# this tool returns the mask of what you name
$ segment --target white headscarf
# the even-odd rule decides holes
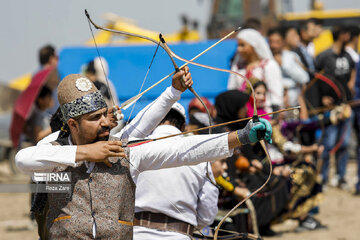
[[[263,36],[257,31],[253,29],[244,29],[239,32],[236,39],[240,39],[245,41],[253,47],[255,51],[259,58],[264,59],[272,59],[273,57],[272,53],[267,42]]]
[[[107,84],[106,79],[105,73],[107,75],[109,75],[109,69],[108,64],[105,58],[101,57],[96,57],[94,60],[94,67],[96,71],[96,76],[97,80],[98,80],[104,83],[105,84]]]

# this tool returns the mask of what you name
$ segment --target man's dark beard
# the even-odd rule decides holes
[[[109,137],[109,135],[108,135],[104,137],[100,137],[99,135],[107,131],[111,132],[110,131],[110,127],[108,126],[104,127],[100,127],[102,128],[97,131],[97,136],[94,141],[94,142],[103,141],[108,141]]]

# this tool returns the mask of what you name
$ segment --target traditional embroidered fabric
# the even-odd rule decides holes
[[[96,91],[94,92],[93,92],[78,98],[68,103],[66,103],[60,106],[65,122],[66,121],[71,118],[77,117],[100,109],[108,107],[107,106],[107,105],[104,98],[101,94],[100,91]]]
[[[128,160],[121,158],[111,158],[112,167],[110,168],[103,163],[97,162],[90,173],[88,172],[85,164],[75,167],[66,166],[65,170],[62,166],[54,168],[53,172],[71,172],[71,193],[49,193],[48,198],[49,208],[46,219],[46,225],[49,240],[66,239],[72,240],[75,239],[124,239],[129,240],[133,239],[133,227],[131,224],[134,218],[135,186],[130,171],[130,164]],[[66,138],[63,143],[65,145],[70,145]],[[61,144],[58,140],[54,145]],[[128,149],[124,150],[129,154]]]

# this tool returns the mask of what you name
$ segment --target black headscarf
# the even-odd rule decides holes
[[[249,99],[249,95],[245,93],[238,90],[230,90],[225,92],[224,92],[217,96],[215,100],[215,107],[217,111],[217,116],[215,120],[217,123],[221,123],[231,121],[238,119],[238,113],[240,109],[244,107]],[[246,123],[240,122],[241,123],[237,123],[229,125],[228,126],[228,127],[231,131],[244,127]]]

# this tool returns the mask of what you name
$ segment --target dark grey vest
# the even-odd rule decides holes
[[[96,239],[132,239],[133,235],[133,226],[127,223],[133,223],[135,198],[135,185],[130,174],[129,165],[127,159],[117,159],[112,161],[112,167],[110,168],[103,163],[96,163],[91,173],[87,173],[87,168],[83,161],[81,166],[75,168],[71,167],[61,168],[57,168],[55,171],[71,172],[71,183],[72,189],[71,193],[54,193],[48,194],[49,210],[47,217],[47,226],[49,234],[49,239],[94,239],[93,234],[93,224],[96,223]]]

